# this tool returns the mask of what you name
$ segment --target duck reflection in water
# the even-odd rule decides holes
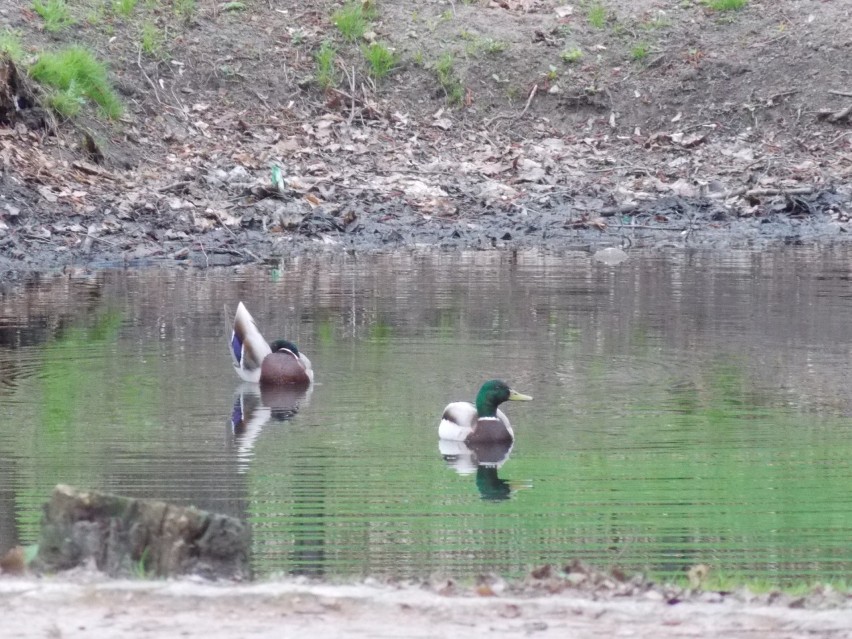
[[[251,459],[254,443],[265,424],[271,420],[282,422],[291,420],[309,400],[312,387],[292,385],[286,386],[261,386],[249,383],[239,386],[239,392],[235,398],[230,420],[229,439],[235,448],[240,472],[245,472]]]
[[[505,500],[510,498],[513,491],[528,486],[523,484],[516,484],[499,477],[498,470],[509,458],[514,444],[510,441],[470,444],[460,441],[439,439],[439,450],[447,465],[461,475],[470,475],[475,474],[476,485],[483,500]]]

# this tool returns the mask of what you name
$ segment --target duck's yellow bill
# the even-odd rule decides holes
[[[531,401],[533,398],[530,396],[519,393],[513,390],[510,390],[509,400],[522,401]]]

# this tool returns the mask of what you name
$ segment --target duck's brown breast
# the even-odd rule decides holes
[[[480,418],[477,421],[474,429],[466,439],[466,443],[470,444],[487,443],[510,442],[513,440],[512,435],[501,420],[496,418]]]
[[[272,385],[281,384],[310,384],[310,379],[300,361],[292,353],[280,352],[273,352],[264,358],[261,368],[260,382],[265,385],[268,384]]]

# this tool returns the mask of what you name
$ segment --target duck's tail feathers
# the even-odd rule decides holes
[[[314,373],[312,369],[312,364],[309,358],[305,354],[300,351],[299,358],[311,383],[313,383],[314,379]]]
[[[265,357],[271,353],[271,349],[257,327],[254,319],[241,301],[234,316],[230,342],[230,350],[233,360],[235,369],[240,377],[246,381],[259,382],[261,365]]]

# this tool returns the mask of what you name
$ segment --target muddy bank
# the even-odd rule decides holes
[[[772,602],[766,597],[752,600],[709,593],[679,603],[665,601],[660,593],[652,590],[638,597],[598,596],[571,590],[557,595],[504,593],[481,596],[469,591],[446,595],[425,587],[366,583],[347,585],[317,584],[295,581],[277,581],[250,585],[177,582],[102,581],[90,578],[82,583],[60,580],[0,579],[0,602],[5,637],[42,637],[47,636],[104,638],[177,636],[234,637],[378,637],[447,637],[461,633],[470,638],[509,635],[545,637],[612,637],[624,634],[651,639],[683,637],[738,637],[837,638],[852,636],[852,607],[849,603],[803,606],[801,600]]]
[[[670,196],[633,205],[607,206],[600,199],[528,198],[500,208],[462,200],[458,205],[466,214],[447,217],[426,214],[406,204],[380,203],[365,208],[355,201],[340,213],[317,209],[298,212],[288,233],[268,233],[266,219],[251,217],[235,228],[222,227],[199,233],[189,221],[182,223],[144,215],[110,229],[85,227],[85,220],[64,219],[61,223],[21,227],[0,238],[0,271],[8,274],[68,267],[89,269],[162,265],[207,267],[270,263],[301,254],[435,249],[444,250],[544,249],[554,251],[576,250],[593,252],[610,246],[624,249],[691,248],[717,249],[762,248],[784,245],[828,245],[850,242],[850,224],[841,217],[843,211],[852,209],[852,196],[839,190],[825,190],[813,194],[770,197],[761,214],[744,218],[716,199]],[[274,210],[300,208],[277,200],[269,207]]]
[[[852,204],[849,119],[850,71],[849,7],[815,0],[744,4],[742,11],[720,12],[691,1],[665,7],[653,2],[607,0],[597,21],[586,6],[556,2],[377,3],[370,34],[396,51],[394,72],[380,81],[371,76],[358,44],[343,39],[332,18],[338,4],[322,1],[241,4],[237,12],[199,4],[191,15],[178,17],[154,1],[104,23],[80,10],[73,28],[47,35],[25,0],[13,0],[0,11],[0,26],[20,40],[19,79],[40,51],[81,42],[106,61],[125,110],[119,121],[107,122],[90,108],[73,121],[50,121],[36,99],[15,102],[0,123],[0,272],[74,266],[90,268],[166,263],[208,266],[261,263],[304,252],[398,250],[425,246],[446,249],[543,248],[549,250],[668,247],[757,248],[780,244],[826,244],[848,241]],[[318,84],[316,54],[324,41],[335,45],[334,78],[325,89]],[[143,26],[164,34],[158,54],[140,52],[136,41]],[[442,77],[441,60],[452,62]]]

